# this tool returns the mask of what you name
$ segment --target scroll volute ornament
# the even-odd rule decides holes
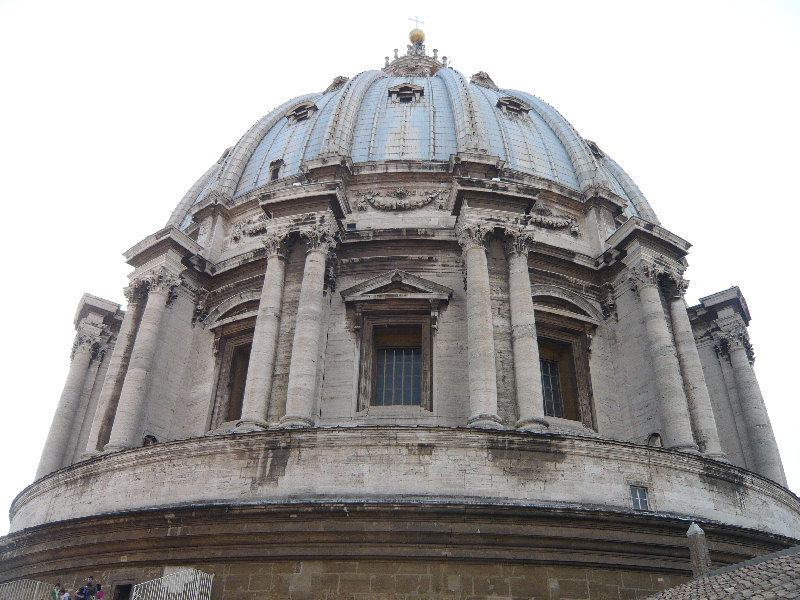
[[[459,245],[466,251],[475,247],[485,248],[486,237],[492,232],[493,228],[486,224],[475,221],[459,221],[456,227],[456,233]]]
[[[308,251],[316,250],[326,253],[337,245],[338,237],[338,231],[333,220],[325,220],[325,221],[301,228],[297,231],[301,237],[307,244]]]
[[[503,248],[507,254],[516,254],[527,255],[532,248],[534,240],[534,233],[523,225],[518,223],[506,225],[504,232],[505,234],[503,241]]]
[[[286,258],[286,254],[288,246],[288,229],[280,228],[282,229],[270,229],[265,235],[260,238],[265,248],[268,257],[274,257]]]

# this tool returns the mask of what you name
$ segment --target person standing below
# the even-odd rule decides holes
[[[85,586],[87,591],[87,595],[86,600],[96,600],[98,586],[99,585],[95,584],[93,576],[89,576],[86,581],[86,585]]]
[[[71,597],[68,589],[64,589],[61,598],[61,600],[71,600]]]
[[[61,583],[56,583],[50,593],[50,600],[60,600],[63,593],[63,591],[61,587]]]

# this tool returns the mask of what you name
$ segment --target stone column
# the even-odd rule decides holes
[[[255,327],[248,369],[243,402],[242,417],[236,427],[245,430],[254,430],[267,428],[267,418],[279,333],[285,273],[286,255],[286,231],[268,232],[262,240],[267,249],[267,264]]]
[[[666,448],[698,452],[698,447],[694,442],[686,397],[676,352],[667,324],[660,296],[658,278],[660,272],[651,265],[644,264],[632,270],[631,278],[638,291],[644,319],[645,329],[655,377],[655,385],[662,428],[662,439]]]
[[[726,459],[721,447],[715,419],[697,348],[683,295],[686,283],[678,281],[675,286],[673,296],[670,300],[670,311],[677,354],[683,377],[686,396],[695,438],[701,452],[713,458]]]
[[[37,480],[46,475],[60,469],[63,465],[65,451],[71,436],[77,435],[75,428],[75,414],[78,408],[85,382],[87,371],[93,357],[94,347],[101,341],[90,325],[85,327],[83,323],[78,326],[78,330],[73,347],[72,360],[69,373],[58,404],[36,474]]]
[[[493,328],[488,268],[485,245],[485,238],[491,230],[489,226],[476,223],[462,222],[458,228],[458,240],[463,250],[466,272],[466,292],[469,393],[470,415],[468,421],[468,427],[502,428],[501,420],[497,414],[497,390]]]
[[[146,410],[145,402],[155,354],[160,336],[162,320],[172,289],[181,282],[177,276],[164,269],[150,277],[145,283],[149,288],[147,300],[135,340],[126,377],[121,391],[109,442],[103,450],[115,451],[141,446],[140,438]]]
[[[281,427],[310,427],[315,425],[314,404],[318,368],[321,318],[323,309],[326,262],[328,253],[335,243],[335,230],[332,223],[325,222],[303,229],[299,233],[308,245],[300,294],[289,372],[287,392],[286,413],[280,420]]]
[[[752,353],[744,324],[740,324],[723,333],[722,341],[729,354],[737,391],[744,416],[752,453],[756,464],[754,470],[761,475],[770,479],[785,487],[787,484],[775,438],[756,377],[750,361],[750,354]]]
[[[528,269],[528,256],[534,235],[520,226],[507,228],[504,243],[508,261],[510,312],[512,331],[512,341],[518,415],[517,428],[525,430],[543,430],[549,426],[545,418],[537,335],[530,280]]]
[[[118,401],[127,370],[142,310],[142,297],[143,291],[140,286],[134,284],[125,289],[125,294],[128,301],[127,309],[123,319],[111,357],[98,401],[85,451],[82,458],[88,458],[100,452],[110,433],[110,428],[113,423]]]

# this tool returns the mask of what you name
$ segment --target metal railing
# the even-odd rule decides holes
[[[6,583],[0,584],[0,600],[45,600],[49,597],[49,593],[53,585],[35,580],[26,579],[22,579]]]
[[[135,585],[132,590],[131,600],[210,600],[213,575],[194,569],[187,568],[169,574],[162,577]]]

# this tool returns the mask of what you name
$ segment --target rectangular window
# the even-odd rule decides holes
[[[647,487],[631,486],[630,491],[633,509],[645,511],[649,510],[649,506],[647,494]]]
[[[542,390],[543,394],[545,415],[548,416],[563,418],[563,403],[559,381],[558,363],[556,361],[540,359],[542,382]]]
[[[576,387],[572,345],[564,342],[539,338],[540,367],[541,371],[543,403],[546,416],[580,421],[575,392]]]
[[[229,400],[226,420],[229,421],[240,419],[242,415],[243,400],[251,350],[251,343],[237,345],[233,351],[231,362],[228,386],[229,390]]]
[[[420,406],[422,402],[422,361],[421,330],[420,326],[391,327],[375,326],[373,334],[375,349],[375,384],[372,406]]]

